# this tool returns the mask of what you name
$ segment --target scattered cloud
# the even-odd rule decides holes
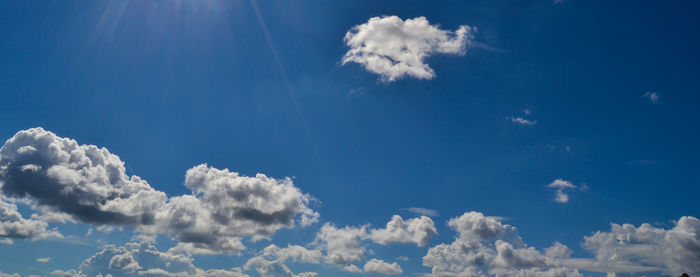
[[[51,257],[43,257],[41,258],[37,258],[36,261],[40,263],[47,263],[51,261]]]
[[[649,99],[653,104],[657,104],[659,100],[659,95],[655,92],[646,92],[642,97]]]
[[[577,187],[570,182],[562,179],[557,179],[552,182],[545,187],[550,188],[551,188],[556,190],[555,201],[559,203],[568,203],[569,199],[569,195],[565,192],[565,190],[570,189],[576,189]]]
[[[538,122],[535,120],[529,120],[522,117],[512,116],[507,116],[506,119],[518,124],[528,126],[533,126]]]
[[[424,62],[426,58],[435,54],[451,54],[462,55],[466,53],[467,47],[473,36],[475,29],[466,25],[462,25],[455,31],[443,30],[437,25],[431,25],[425,17],[420,17],[404,20],[396,16],[371,17],[367,22],[353,27],[346,34],[344,40],[346,44],[350,49],[342,59],[342,64],[353,62],[360,64],[367,70],[380,75],[383,81],[390,82],[408,76],[420,79],[431,79],[435,77],[435,72],[429,65]]]

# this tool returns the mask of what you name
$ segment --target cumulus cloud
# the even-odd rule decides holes
[[[47,230],[48,223],[38,220],[30,219],[26,219],[19,213],[15,204],[6,202],[0,198],[0,237],[6,237],[2,242],[4,244],[12,244],[12,240],[9,238],[30,239],[41,239],[54,237],[59,238],[63,237],[59,232],[54,229]]]
[[[405,76],[409,76],[421,79],[432,79],[435,75],[435,71],[424,61],[428,57],[435,54],[453,54],[462,55],[466,52],[468,44],[472,40],[475,29],[465,25],[460,26],[456,31],[442,30],[437,25],[433,25],[424,17],[420,17],[404,20],[396,16],[371,17],[367,22],[353,27],[346,34],[344,40],[346,44],[350,49],[342,59],[342,64],[353,62],[360,64],[367,70],[380,75],[383,81],[392,82]]]
[[[356,262],[364,260],[366,250],[361,240],[367,236],[367,226],[355,227],[347,226],[343,228],[339,228],[331,224],[327,223],[323,225],[316,238],[316,244],[320,245],[322,249],[326,251],[326,260],[328,263],[340,265],[345,265],[351,262]]]
[[[298,274],[294,274],[285,264],[285,262],[297,262],[314,264],[318,264],[321,262],[323,255],[320,250],[314,249],[310,250],[298,245],[289,245],[285,248],[281,248],[273,244],[264,248],[261,254],[248,260],[244,266],[245,270],[253,268],[263,277],[271,277],[286,276],[290,277],[299,276],[315,276],[313,272],[307,272]]]
[[[650,102],[654,104],[657,104],[659,100],[659,95],[655,92],[646,92],[642,97],[649,99]]]
[[[554,200],[559,203],[568,203],[569,199],[569,195],[564,191],[567,189],[576,189],[577,187],[570,182],[562,179],[557,179],[552,182],[545,187],[550,188],[551,188],[556,190],[556,194]]]
[[[90,145],[80,145],[74,140],[60,137],[41,128],[35,128],[18,132],[0,148],[0,191],[5,198],[32,202],[41,215],[36,219],[72,220],[97,225],[99,230],[108,230],[115,227],[132,226],[139,232],[150,235],[161,234],[170,234],[179,241],[175,248],[198,254],[237,253],[246,248],[241,241],[246,236],[255,240],[269,237],[281,228],[309,225],[317,221],[319,215],[308,206],[312,197],[301,192],[289,178],[277,180],[260,173],[254,177],[242,176],[227,169],[220,170],[203,164],[186,171],[185,185],[192,190],[193,194],[167,198],[164,192],[155,190],[144,180],[137,176],[128,176],[121,159],[106,149]],[[33,237],[45,231],[46,223],[40,220],[24,220],[19,218],[14,205],[3,205],[2,229],[6,237]]]
[[[80,145],[74,140],[59,137],[41,128],[35,128],[18,132],[0,148],[0,180],[3,184],[0,189],[5,196],[13,198],[21,198],[28,197],[42,207],[49,207],[57,213],[63,213],[86,223],[132,225],[153,223],[154,217],[153,212],[165,203],[165,193],[154,190],[143,180],[137,176],[128,177],[125,173],[124,163],[117,156],[110,153],[107,149],[89,145]]]
[[[385,228],[381,229],[373,229],[369,234],[370,239],[376,243],[384,245],[396,242],[397,243],[413,243],[419,246],[426,246],[431,239],[433,237],[437,235],[437,230],[431,218],[424,216],[414,218],[404,221],[402,217],[398,215],[394,215],[391,220],[387,223]]]
[[[515,227],[500,222],[497,218],[485,216],[477,212],[468,212],[459,217],[450,219],[447,224],[459,234],[451,244],[440,244],[429,249],[427,253],[423,258],[423,265],[431,268],[431,276],[569,276],[581,276],[576,269],[563,266],[553,258],[543,254],[534,248],[528,247],[524,244]],[[556,245],[552,247],[562,248]]]
[[[87,259],[80,265],[79,270],[59,271],[55,271],[55,275],[72,276],[134,276],[138,275],[155,276],[213,276],[243,277],[248,275],[242,273],[240,268],[234,268],[227,270],[217,269],[209,270],[205,270],[195,267],[192,262],[192,258],[187,253],[167,252],[161,252],[153,245],[146,243],[128,243],[123,246],[107,245],[99,252]]]
[[[387,275],[398,275],[403,273],[402,269],[397,262],[390,263],[377,259],[370,259],[364,266],[364,271],[370,273],[375,273]]]
[[[244,249],[240,237],[250,236],[256,239],[268,237],[281,228],[293,227],[295,223],[294,219],[298,217],[300,226],[307,226],[317,221],[319,215],[308,207],[311,197],[301,192],[289,178],[277,180],[260,173],[254,177],[241,176],[235,172],[213,168],[203,164],[187,170],[185,185],[193,190],[194,194],[171,198],[166,208],[156,215],[156,220],[164,232],[174,232],[180,243],[175,247],[195,253],[204,254],[225,252],[236,253]]]
[[[597,263],[581,263],[587,265],[589,270],[608,272],[626,272],[653,271],[657,269],[664,273],[677,275],[683,272],[688,272],[691,276],[700,275],[700,220],[694,217],[686,216],[679,219],[674,227],[670,229],[657,228],[647,223],[643,223],[639,227],[629,224],[612,224],[609,232],[597,232],[590,236],[585,237],[583,246],[596,254]]]

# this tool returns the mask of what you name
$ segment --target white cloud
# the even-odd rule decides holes
[[[315,243],[320,245],[322,249],[326,251],[326,261],[329,263],[339,265],[345,265],[351,262],[356,262],[364,260],[366,250],[361,240],[367,236],[366,226],[356,227],[351,227],[347,226],[343,228],[338,228],[331,224],[325,223],[317,235]]]
[[[659,95],[655,92],[646,92],[642,97],[649,99],[653,104],[657,104],[659,100]]]
[[[473,37],[474,29],[466,25],[460,26],[456,31],[442,30],[436,25],[431,25],[425,17],[420,17],[404,20],[396,16],[371,17],[366,23],[354,26],[351,30],[346,33],[344,40],[346,44],[350,49],[342,59],[342,64],[353,62],[360,64],[367,70],[380,75],[383,81],[392,82],[405,76],[409,76],[421,79],[432,79],[435,75],[434,70],[424,62],[425,58],[435,54],[452,54],[463,55],[466,51],[469,43]]]
[[[39,206],[52,209],[56,213],[66,214],[85,223],[131,225],[152,223],[154,216],[152,212],[165,203],[166,194],[155,190],[137,176],[128,177],[125,173],[124,163],[117,156],[110,153],[107,149],[89,145],[80,145],[74,140],[59,137],[39,127],[18,132],[0,148],[0,179],[3,183],[1,190],[6,197],[15,198],[29,197]]]
[[[581,276],[577,270],[563,266],[557,263],[554,258],[546,256],[534,248],[525,246],[515,227],[500,222],[497,218],[487,217],[477,212],[468,212],[459,217],[451,219],[448,223],[459,235],[451,244],[440,244],[429,249],[427,253],[423,258],[423,265],[431,268],[431,276],[577,276]]]
[[[1,271],[0,272],[0,277],[20,277],[22,276],[17,273],[12,274],[4,273]]]
[[[83,262],[78,271],[73,270],[67,271],[55,271],[56,275],[79,276],[85,275],[88,276],[106,276],[110,274],[113,276],[134,276],[138,275],[155,276],[221,276],[240,277],[249,276],[242,273],[240,268],[234,268],[227,270],[218,269],[210,270],[205,270],[195,267],[192,263],[192,258],[185,253],[170,252],[161,252],[153,245],[146,243],[128,243],[123,246],[108,245],[104,246],[103,250],[97,253]]]
[[[259,173],[254,177],[241,176],[235,172],[213,168],[204,164],[195,167],[187,171],[185,185],[193,190],[194,194],[171,198],[166,208],[156,215],[156,222],[161,231],[175,233],[180,243],[175,247],[199,254],[238,253],[244,248],[239,238],[250,236],[255,240],[268,237],[280,229],[295,226],[295,218],[299,218],[298,223],[302,226],[307,226],[317,221],[319,215],[308,207],[311,197],[301,192],[289,178],[278,180]]]
[[[48,223],[38,220],[30,219],[26,219],[19,213],[15,204],[6,202],[0,198],[0,237],[4,237],[8,239],[12,238],[29,239],[59,238],[63,237],[59,232],[54,229],[47,230]],[[3,244],[12,244],[12,240],[3,240]]]
[[[528,126],[533,126],[537,123],[536,119],[535,121],[530,120],[520,117],[513,116],[509,116],[505,118],[517,124]]]
[[[678,274],[686,271],[692,276],[700,274],[700,220],[694,217],[687,216],[679,219],[675,226],[670,229],[657,228],[647,223],[641,224],[638,228],[630,224],[612,224],[609,232],[598,232],[584,238],[584,247],[596,253],[598,271],[621,272],[650,271],[658,267],[663,272],[669,274]],[[627,267],[618,267],[622,265]]]
[[[98,230],[109,231],[116,227],[131,226],[137,231],[148,235],[170,234],[179,241],[175,248],[199,254],[238,253],[245,248],[241,241],[245,236],[255,240],[269,237],[281,228],[290,228],[298,225],[307,226],[317,221],[319,215],[309,208],[310,196],[301,192],[289,178],[277,180],[258,173],[255,177],[242,176],[226,169],[221,170],[202,164],[187,171],[185,184],[194,194],[167,198],[164,192],[155,190],[144,180],[137,176],[128,176],[121,159],[106,149],[90,145],[80,145],[74,140],[60,137],[41,128],[34,128],[18,132],[5,143],[0,150],[0,191],[5,198],[31,202],[41,214],[30,220],[22,219],[13,204],[0,205],[0,236],[11,237],[34,237],[45,232],[46,224],[43,220],[78,221],[98,226]]]
[[[43,257],[41,258],[37,258],[36,261],[40,263],[47,263],[51,261],[51,257]]]
[[[578,187],[574,185],[569,181],[561,179],[557,179],[552,182],[545,187],[550,188],[551,188],[556,190],[555,199],[554,197],[555,202],[562,203],[568,203],[569,199],[569,195],[564,191],[567,189],[575,189]]]
[[[397,262],[390,263],[377,259],[371,259],[365,264],[363,268],[365,272],[371,273],[375,273],[387,275],[398,275],[403,273],[402,269]]]
[[[263,277],[268,277],[287,276],[291,277],[298,276],[311,276],[316,273],[310,272],[302,273],[297,275],[292,272],[284,263],[288,261],[315,264],[319,264],[323,257],[321,251],[314,249],[310,250],[298,245],[289,245],[285,248],[281,248],[273,244],[264,249],[261,254],[248,260],[244,266],[245,269],[255,268],[256,271]]]
[[[386,228],[382,229],[374,229],[370,231],[369,236],[376,243],[384,245],[396,242],[397,243],[414,243],[419,246],[426,246],[431,239],[433,237],[437,235],[437,231],[433,221],[429,217],[423,216],[404,221],[402,217],[398,215],[394,215],[390,221],[386,224]]]

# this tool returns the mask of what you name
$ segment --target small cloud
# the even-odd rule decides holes
[[[409,208],[403,209],[403,210],[419,215],[430,216],[434,217],[439,215],[439,212],[435,210],[425,208],[415,207],[411,207]]]
[[[11,245],[14,243],[12,239],[8,238],[3,238],[5,239],[0,239],[0,244]]]
[[[359,87],[354,88],[349,91],[348,94],[350,96],[360,96],[364,94],[365,92],[365,90],[363,86],[359,86]]]
[[[528,126],[532,126],[536,124],[537,122],[536,120],[532,121],[532,120],[525,119],[521,117],[520,117],[509,116],[505,118],[517,124]]]
[[[657,93],[655,92],[647,92],[641,97],[648,98],[653,104],[657,104],[659,100],[659,97]]]
[[[37,258],[36,261],[40,263],[47,263],[51,261],[51,257],[44,257],[42,258]]]
[[[554,5],[562,3],[566,0],[553,0],[553,4],[556,4]]]
[[[575,189],[578,187],[574,185],[569,181],[561,179],[557,179],[552,182],[545,187],[550,188],[556,189],[556,192],[554,200],[559,203],[568,203],[569,201],[569,195],[564,191],[567,189]],[[587,190],[587,185],[586,188]]]
[[[523,110],[523,113],[526,115],[530,115],[531,114],[531,110],[527,109]]]

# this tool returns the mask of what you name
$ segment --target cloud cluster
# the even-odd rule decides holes
[[[641,224],[638,228],[630,224],[612,224],[609,232],[598,232],[584,238],[584,247],[594,252],[598,261],[597,265],[589,265],[590,270],[613,272],[653,271],[656,267],[663,272],[677,275],[683,272],[688,272],[691,276],[700,275],[700,220],[694,217],[686,216],[679,219],[674,227],[670,229],[657,228],[647,223]]]
[[[29,201],[41,214],[37,219],[65,218],[107,228],[115,226],[132,226],[137,231],[148,235],[171,234],[179,241],[175,248],[199,254],[238,253],[245,248],[241,240],[247,236],[255,240],[272,236],[278,229],[294,227],[297,220],[302,227],[317,221],[319,215],[308,206],[312,198],[298,189],[289,178],[279,180],[259,174],[254,177],[243,176],[225,169],[221,170],[202,164],[187,171],[185,184],[194,194],[168,198],[164,192],[153,189],[146,181],[137,176],[128,176],[121,159],[106,149],[90,145],[80,145],[74,140],[60,137],[41,128],[35,128],[19,132],[5,143],[0,150],[0,196],[16,201]],[[13,204],[1,204],[0,213],[1,237],[33,237],[46,232],[47,223],[40,220],[23,220]]]
[[[354,26],[346,34],[344,40],[346,44],[350,49],[342,59],[342,64],[353,62],[360,64],[367,70],[380,75],[383,81],[392,82],[405,76],[409,76],[421,79],[432,79],[435,75],[435,71],[423,61],[428,57],[435,54],[454,54],[463,55],[466,51],[467,47],[473,36],[474,29],[466,25],[460,26],[456,31],[442,30],[436,25],[431,25],[425,17],[420,17],[404,20],[396,16],[371,17],[366,23]]]
[[[285,248],[280,248],[274,245],[267,246],[259,255],[248,260],[244,268],[249,269],[253,268],[263,277],[276,276],[297,276],[284,263],[289,262],[316,264],[323,263],[333,265],[343,271],[356,273],[367,272],[391,275],[401,274],[403,270],[397,262],[390,263],[374,258],[366,262],[361,269],[357,264],[365,260],[370,251],[367,247],[368,242],[384,245],[395,243],[412,244],[419,246],[425,246],[437,233],[434,223],[430,218],[423,216],[405,220],[400,216],[394,215],[384,228],[372,228],[368,225],[338,227],[328,222],[322,226],[310,248],[297,245],[290,245]]]
[[[515,227],[502,223],[495,218],[487,217],[477,212],[468,212],[459,217],[451,219],[447,224],[459,234],[451,244],[440,244],[429,249],[427,254],[423,258],[423,265],[431,268],[431,276],[545,276],[581,276],[579,272],[575,269],[563,266],[553,257],[542,253],[534,248],[525,246]],[[561,244],[555,244],[550,253],[560,255],[567,252]]]
[[[217,269],[205,270],[195,267],[192,262],[192,258],[187,253],[179,253],[171,251],[165,252],[161,252],[153,245],[146,243],[128,243],[122,246],[108,245],[104,246],[102,250],[84,261],[80,266],[78,270],[70,270],[66,271],[58,270],[53,272],[54,275],[67,276],[136,276],[140,275],[151,276],[181,276],[214,277],[218,276],[229,277],[250,277],[246,274],[243,274],[240,268],[234,268],[227,270]]]

